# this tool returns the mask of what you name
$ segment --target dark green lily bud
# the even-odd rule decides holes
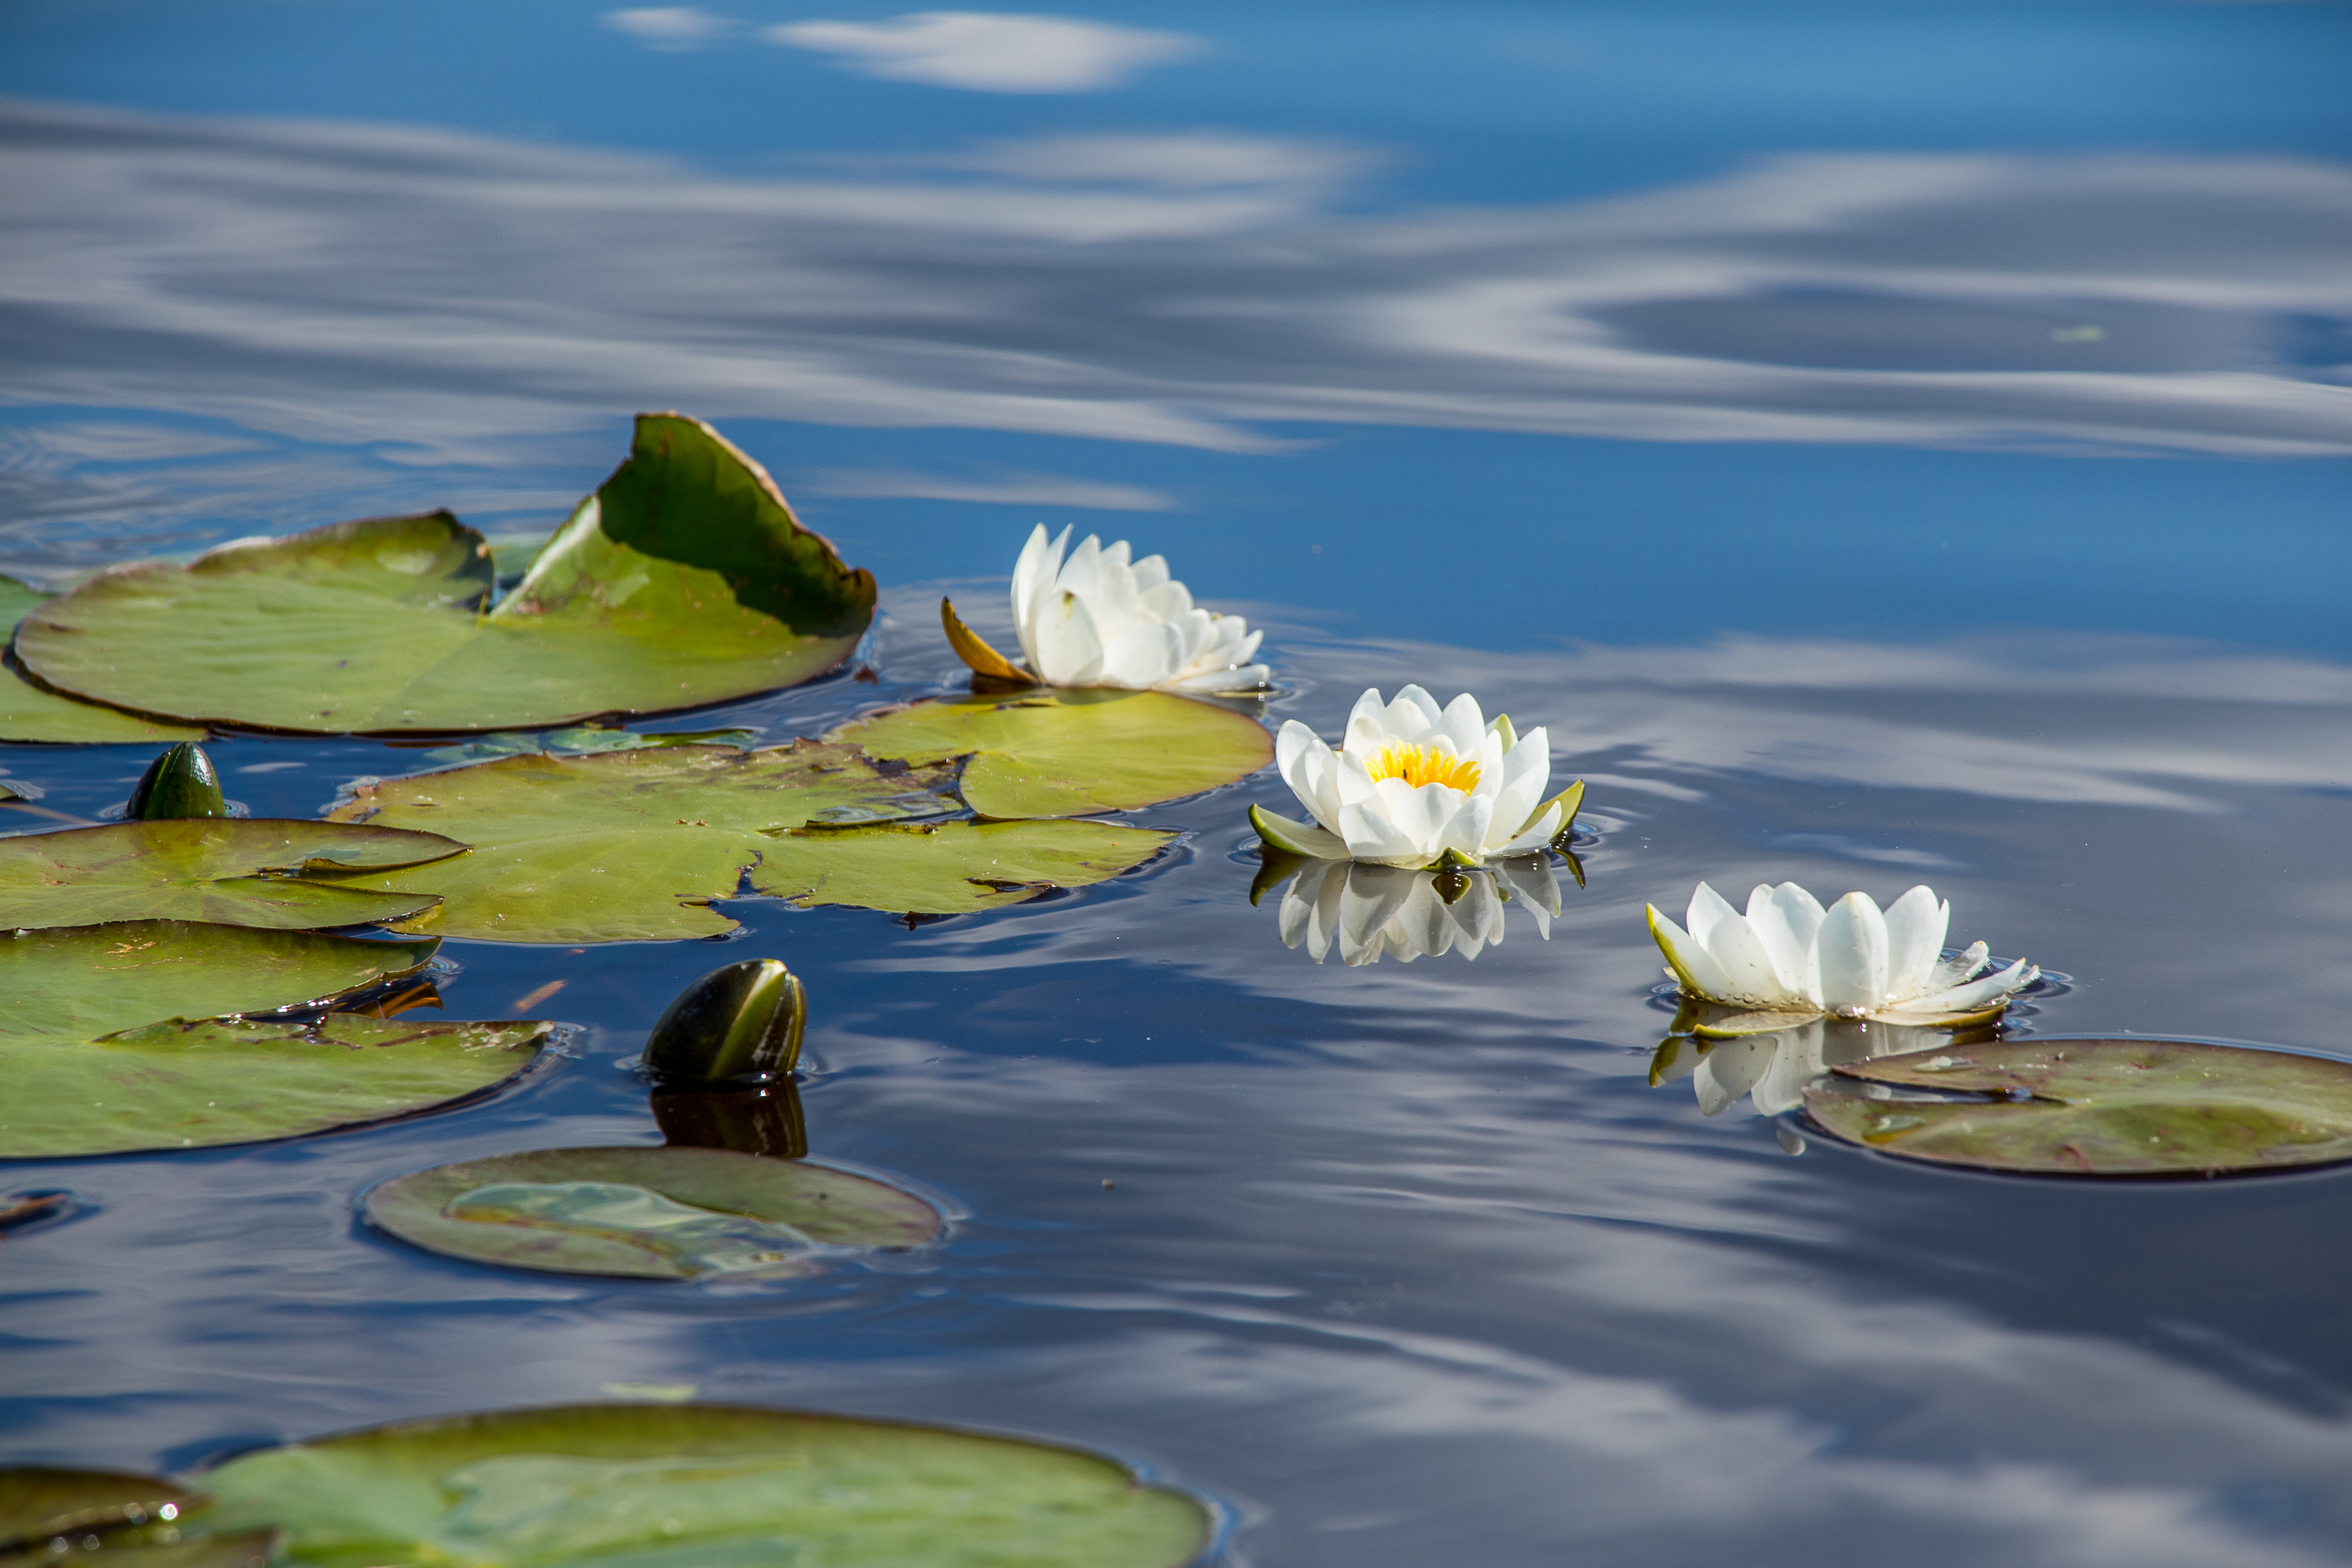
[[[226,816],[229,815],[216,771],[207,754],[194,742],[180,742],[166,749],[148,767],[136,784],[126,805],[126,816],[132,821]]]
[[[666,1079],[693,1082],[715,1082],[756,1076],[781,1076],[790,1073],[799,1056],[805,1014],[804,988],[780,960],[765,959],[733,963],[702,976],[676,997],[654,1026],[641,1058],[646,1070]]]
[[[796,1087],[787,1079],[771,1083],[721,1089],[656,1089],[650,1097],[650,1108],[666,1142],[673,1146],[712,1148],[777,1159],[799,1159],[808,1152],[807,1133]]]

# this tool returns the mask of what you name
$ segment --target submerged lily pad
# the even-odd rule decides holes
[[[537,728],[611,713],[647,713],[719,701],[802,682],[830,669],[850,652],[870,621],[876,593],[870,574],[845,566],[825,541],[802,528],[764,471],[700,421],[667,414],[639,416],[632,455],[558,530],[519,584],[485,615],[478,610],[496,585],[489,544],[447,512],[335,524],[283,539],[227,544],[184,566],[153,562],[116,569],[30,611],[16,633],[16,654],[39,679],[66,692],[156,715],[306,732],[402,732]]]
[[[242,1455],[200,1478],[216,1501],[195,1517],[205,1527],[227,1531],[273,1524],[287,1531],[287,1561],[299,1568],[464,1563],[472,1568],[528,1568],[562,1563],[734,1568],[794,1563],[845,1568],[1019,1564],[1021,1568],[1181,1568],[1207,1546],[1211,1521],[1201,1505],[1095,1455],[1010,1438],[814,1414],[726,1406],[625,1404],[498,1413],[403,1424]]]
[[[1804,1107],[1814,1121],[1839,1137],[1894,1154],[1942,1163],[2048,1174],[2126,1176],[2273,1169],[2352,1160],[2352,1063],[2252,1047],[2132,1038],[2014,1038],[1839,1065],[1838,1077],[1877,1084],[2001,1096],[1992,1100],[1874,1100],[1825,1085],[1806,1091]]]
[[[673,1279],[745,1274],[784,1278],[821,1268],[824,1248],[909,1248],[936,1240],[941,1219],[923,1200],[885,1183],[818,1165],[703,1147],[550,1149],[465,1162],[403,1175],[376,1186],[364,1200],[367,1217],[383,1230],[428,1250],[480,1262],[558,1272]]]
[[[319,881],[310,875],[322,870],[407,867],[458,855],[467,846],[432,833],[301,820],[185,818],[117,823],[101,826],[0,837],[0,927],[73,926],[127,920],[186,920],[289,930],[369,923],[417,914],[435,901],[429,893],[368,890]]]
[[[136,743],[202,739],[204,729],[163,723],[50,691],[27,679],[16,666],[12,654],[0,668],[0,741],[44,743]],[[54,596],[11,577],[0,575],[0,624],[12,631],[25,616]]]
[[[1234,783],[1272,761],[1274,742],[1262,724],[1227,707],[1164,692],[1071,689],[936,700],[883,712],[845,725],[827,738],[858,744],[874,756],[932,764],[968,756],[959,784],[965,800],[981,816],[999,819],[1070,816],[1136,809]]]
[[[803,741],[751,752],[701,746],[638,749],[574,757],[524,756],[364,785],[331,816],[332,821],[438,829],[476,846],[462,861],[343,879],[345,887],[443,895],[444,904],[405,925],[473,939],[569,942],[709,937],[736,929],[711,903],[739,895],[748,871],[753,890],[811,903],[849,903],[902,912],[950,914],[1016,902],[1047,888],[1096,882],[1150,858],[1171,836],[1088,824],[949,824],[912,837],[861,827],[954,810],[948,765],[878,763],[851,745]]]

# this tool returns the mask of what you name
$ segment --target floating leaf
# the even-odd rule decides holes
[[[320,1006],[377,984],[415,973],[437,947],[436,939],[369,939],[163,920],[0,932],[0,991],[9,1004],[0,1014],[0,1045],[29,1038],[86,1040],[163,1018],[211,1016]],[[14,1089],[0,1100],[16,1100]]]
[[[201,739],[205,731],[200,728],[164,724],[50,691],[25,677],[10,652],[0,668],[0,741],[50,743],[135,743]],[[0,625],[13,629],[27,613],[54,597],[16,579],[0,574]]]
[[[753,752],[695,746],[627,751],[572,758],[523,756],[362,786],[331,816],[334,821],[436,828],[477,846],[462,861],[345,879],[348,887],[444,894],[445,903],[405,926],[475,939],[569,942],[709,937],[736,928],[709,904],[738,895],[747,871],[754,890],[812,903],[844,903],[903,912],[955,914],[1018,902],[1048,888],[1097,882],[1150,857],[1170,835],[1088,824],[950,824],[909,837],[861,826],[952,810],[948,766],[877,763],[852,745],[802,741]]]
[[[123,1525],[142,1525],[154,1519],[172,1520],[196,1495],[169,1480],[122,1472],[35,1467],[0,1468],[0,1549],[43,1545],[56,1536],[109,1530]]]
[[[824,540],[802,528],[764,471],[703,424],[674,414],[640,416],[632,456],[555,533],[520,584],[485,616],[478,608],[495,587],[490,546],[447,512],[335,524],[283,539],[223,546],[184,566],[158,562],[116,569],[30,611],[17,633],[16,654],[38,679],[67,692],[154,714],[307,732],[394,732],[539,728],[604,714],[652,712],[730,700],[810,679],[842,661],[869,624],[876,595],[871,574],[845,567]]]
[[[372,1223],[415,1246],[470,1260],[551,1271],[674,1279],[740,1273],[785,1276],[814,1271],[820,1247],[913,1247],[933,1241],[941,1226],[937,1212],[914,1195],[878,1181],[817,1165],[701,1147],[550,1149],[459,1163],[396,1177],[370,1191],[364,1209]]]
[[[1836,1075],[1870,1083],[2001,1096],[1991,1100],[1874,1100],[1825,1086],[1807,1091],[1808,1114],[1834,1135],[1887,1152],[1942,1163],[2048,1174],[2138,1175],[2273,1169],[2352,1160],[2352,1063],[2280,1051],[2172,1040],[2028,1037],[2001,1040],[1841,1065]]]
[[[806,1413],[691,1405],[620,1404],[506,1412],[404,1424],[242,1455],[201,1478],[216,1502],[197,1518],[215,1530],[277,1524],[288,1531],[288,1561],[299,1568],[465,1563],[471,1568],[527,1568],[562,1563],[732,1568],[793,1563],[845,1568],[1020,1564],[1020,1568],[1180,1568],[1207,1546],[1210,1520],[1201,1505],[1094,1455],[1009,1438]]]
[[[416,914],[433,904],[430,894],[366,890],[314,879],[320,870],[405,868],[458,855],[467,846],[429,832],[303,820],[187,818],[120,823],[95,827],[0,837],[0,927],[71,926],[127,920],[188,920],[278,929],[317,929],[379,921]]]
[[[1159,691],[1056,690],[929,700],[846,724],[827,738],[859,744],[871,755],[933,764],[969,755],[959,785],[965,801],[982,816],[1003,819],[1069,816],[1135,809],[1231,784],[1272,761],[1272,736],[1255,721],[1227,707]]]
[[[1047,891],[1100,882],[1151,859],[1175,835],[1168,832],[1095,823],[1052,821],[919,823],[844,829],[804,828],[774,840],[751,879],[754,889],[803,906],[835,905],[935,915],[974,913],[1017,904]]]
[[[0,1568],[53,1568],[65,1562],[90,1562],[101,1568],[270,1568],[278,1532],[268,1531],[184,1540],[174,1526],[154,1526],[123,1530],[75,1542],[70,1558],[44,1547],[0,1552]]]
[[[604,726],[589,725],[531,734],[498,734],[423,752],[425,758],[441,763],[466,763],[520,754],[542,753],[579,754],[650,747],[708,744],[748,747],[758,740],[758,731],[743,727],[687,732],[640,732]]]

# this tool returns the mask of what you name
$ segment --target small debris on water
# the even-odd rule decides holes
[[[1115,1184],[1111,1178],[1103,1178],[1100,1183],[1101,1190],[1109,1191],[1114,1189]]]

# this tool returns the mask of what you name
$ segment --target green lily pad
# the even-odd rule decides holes
[[[196,1495],[173,1482],[130,1473],[36,1467],[0,1468],[0,1549],[44,1545],[56,1536],[110,1530],[122,1525],[143,1525],[152,1520],[172,1521]]]
[[[317,880],[320,870],[407,867],[459,855],[467,846],[429,832],[287,819],[185,818],[125,822],[93,827],[0,837],[0,927],[75,926],[125,920],[172,919],[294,930],[377,922],[417,914],[433,904],[431,894],[367,890]]]
[[[1068,689],[929,700],[874,715],[838,728],[828,739],[856,743],[875,756],[933,764],[968,756],[959,784],[965,801],[982,816],[1003,819],[1072,816],[1136,809],[1234,783],[1272,762],[1274,742],[1262,724],[1229,707],[1159,691]]]
[[[203,739],[204,729],[162,723],[50,691],[26,678],[10,654],[0,669],[0,741],[47,743],[137,743]],[[13,630],[25,616],[54,596],[12,577],[0,574],[0,625]]]
[[[52,1158],[242,1143],[295,1137],[423,1112],[492,1089],[529,1067],[552,1026],[536,1022],[448,1023],[332,1014],[310,1022],[218,1018],[156,1023],[85,1041],[0,1037],[0,1075],[10,1086],[5,1106],[0,1106],[0,1158]]]
[[[40,680],[63,691],[150,714],[304,732],[401,732],[543,728],[609,713],[647,713],[725,700],[808,680],[842,661],[869,624],[876,595],[871,574],[845,566],[824,539],[802,528],[765,472],[701,422],[667,414],[639,416],[632,457],[559,528],[520,584],[485,615],[478,609],[496,586],[490,545],[447,512],[340,523],[278,540],[226,545],[184,566],[155,561],[107,573],[30,611],[16,633],[16,654]]]
[[[2013,1038],[1839,1065],[1838,1077],[1877,1084],[2001,1096],[1991,1100],[1885,1100],[1817,1086],[1804,1096],[1807,1113],[1834,1135],[1886,1152],[1939,1163],[2047,1174],[2126,1176],[2276,1169],[2352,1160],[2352,1063],[2260,1048],[2135,1038]]]
[[[747,872],[753,890],[811,903],[845,903],[910,913],[959,913],[1020,901],[1049,888],[1097,882],[1150,857],[1170,835],[1076,824],[947,825],[912,838],[858,827],[952,811],[949,765],[878,763],[851,745],[805,741],[752,751],[699,746],[635,749],[575,757],[526,755],[364,785],[331,816],[334,821],[438,829],[476,846],[462,861],[340,879],[346,887],[443,895],[443,904],[402,924],[454,937],[524,942],[569,942],[698,938],[726,934],[737,925],[709,905],[740,894]]]
[[[512,755],[540,753],[580,754],[641,748],[703,744],[749,747],[758,740],[758,731],[746,728],[729,728],[701,731],[646,733],[603,726],[582,726],[534,734],[494,734],[456,744],[424,751],[423,757],[439,763],[467,763]]]
[[[201,1478],[215,1501],[196,1517],[205,1527],[226,1531],[275,1524],[287,1531],[287,1562],[297,1568],[406,1568],[462,1563],[471,1568],[541,1568],[591,1563],[619,1568],[758,1568],[789,1563],[849,1568],[1176,1568],[1197,1558],[1211,1536],[1207,1510],[1182,1494],[1141,1483],[1123,1467],[1091,1454],[1010,1438],[814,1414],[727,1406],[629,1404],[584,1405],[459,1416],[388,1426],[238,1456]]]
[[[419,972],[439,944],[430,937],[379,940],[171,921],[138,921],[81,927],[0,931],[0,994],[8,999],[0,1015],[0,1046],[37,1039],[87,1040],[164,1018],[201,1017],[324,1006],[357,991]],[[15,1089],[0,1100],[16,1100]]]
[[[915,823],[842,829],[810,826],[774,839],[751,878],[754,889],[804,907],[835,905],[934,915],[976,913],[1016,904],[1052,890],[1097,883],[1150,860],[1175,834],[1096,822],[1047,821]]]
[[[818,1271],[826,1248],[911,1248],[935,1241],[942,1226],[939,1214],[921,1199],[880,1181],[802,1162],[690,1146],[546,1150],[458,1163],[396,1177],[370,1191],[365,1214],[378,1227],[428,1250],[475,1261],[558,1272],[673,1279],[749,1274],[774,1278]]]

